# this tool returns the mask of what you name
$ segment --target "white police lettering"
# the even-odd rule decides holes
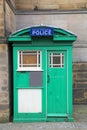
[[[35,29],[37,28],[32,28],[31,31],[31,36],[52,36],[53,34],[53,29],[51,28],[47,29],[49,28],[39,28]]]

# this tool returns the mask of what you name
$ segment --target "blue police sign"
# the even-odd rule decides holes
[[[53,36],[53,31],[54,33],[53,28],[49,27],[51,28],[46,27],[48,28],[44,27],[39,27],[37,28],[31,28],[30,31],[30,35],[33,36]]]

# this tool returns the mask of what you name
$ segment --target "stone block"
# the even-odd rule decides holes
[[[2,57],[2,59],[6,57],[7,57],[7,56],[6,52],[0,52],[0,60]]]
[[[73,63],[73,71],[75,71],[75,72],[79,70],[79,63]]]
[[[60,9],[65,10],[63,9],[68,10],[75,9],[86,8],[86,6],[87,2],[85,0],[81,1],[82,0],[77,1],[77,0],[76,1],[72,0],[71,1],[65,0],[60,0],[62,1],[56,0],[43,0],[45,1],[41,0],[38,1],[34,0],[29,1],[31,0],[24,0],[26,1],[21,0],[17,0],[16,3],[16,9],[22,9],[20,10],[25,9],[23,10],[28,9],[30,8],[31,10],[33,6],[34,7],[36,4],[39,8],[43,9],[47,8],[45,6],[46,4],[46,6],[50,4],[51,5],[51,9],[54,9],[55,6],[52,5],[58,5]],[[49,5],[47,9],[50,9],[50,7]],[[30,6],[31,4],[31,8]]]
[[[87,63],[80,63],[79,66],[79,70],[86,71],[87,71]]]
[[[9,104],[0,104],[0,111],[4,112],[2,111],[7,112],[9,111]]]
[[[10,122],[8,121],[10,121],[10,117],[9,112],[7,113],[0,113],[0,123]]]
[[[4,97],[1,97],[0,95],[0,107],[3,103],[4,105],[9,104],[9,97],[8,96]],[[10,109],[9,107],[8,109]]]
[[[8,73],[8,66],[6,65],[0,65],[0,72],[3,73]]]
[[[1,89],[3,91],[8,91],[8,87],[6,86],[2,86]]]
[[[2,92],[1,90],[0,95],[0,99],[3,98],[1,99],[5,98],[4,99],[8,98],[8,92]]]
[[[7,53],[8,49],[7,44],[1,44],[0,42],[0,52],[2,53],[4,53],[2,52]]]
[[[87,72],[78,72],[77,75],[77,80],[82,81],[86,81],[87,79]]]
[[[74,98],[77,99],[81,99],[79,98],[83,99],[84,97],[84,90],[82,89],[74,89],[73,94]]]
[[[87,99],[87,91],[85,91],[84,94],[84,98]]]
[[[76,80],[77,78],[77,72],[73,72],[73,80]]]
[[[3,70],[0,74],[0,78],[4,79],[5,77],[5,79],[8,78],[8,73],[4,71],[3,73]]]
[[[41,5],[37,8],[42,9],[47,9],[45,10],[50,9],[59,9],[59,5],[55,4],[43,4],[45,5]]]
[[[83,89],[83,91],[86,87],[87,89],[87,82],[77,82],[76,85],[77,83],[77,88]]]

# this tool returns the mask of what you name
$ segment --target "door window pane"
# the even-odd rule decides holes
[[[61,60],[62,59],[58,56],[59,57],[55,56],[53,58],[53,64],[60,64]]]
[[[56,67],[60,68],[61,66],[61,68],[64,67],[64,54],[62,53],[50,53],[50,67],[53,68],[51,67]]]

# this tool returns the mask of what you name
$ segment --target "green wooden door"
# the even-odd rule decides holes
[[[47,92],[47,105],[48,103],[47,110],[47,116],[50,117],[50,116],[54,117],[61,116],[59,117],[66,115],[67,111],[67,64],[66,66],[67,62],[66,51],[48,51],[48,70],[47,74],[48,78],[47,83],[48,81]]]

